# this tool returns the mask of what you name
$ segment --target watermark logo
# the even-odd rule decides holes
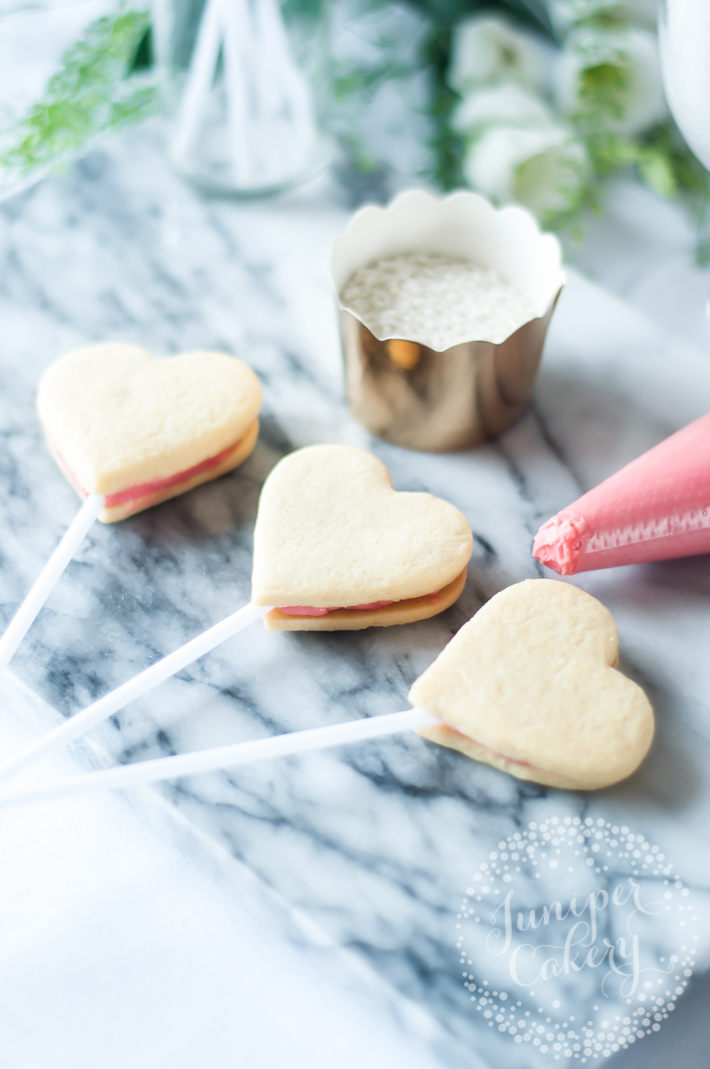
[[[564,817],[529,823],[527,830],[512,834],[481,860],[464,897],[456,921],[456,942],[463,979],[474,1012],[490,1026],[556,1060],[577,1059],[582,1063],[608,1056],[660,1030],[692,976],[699,936],[693,930],[698,918],[692,894],[660,849],[626,826],[617,826],[602,819]]]

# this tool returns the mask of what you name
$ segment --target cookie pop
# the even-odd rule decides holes
[[[423,736],[523,779],[560,788],[590,790],[609,786],[632,775],[648,752],[654,735],[654,714],[643,689],[616,670],[619,654],[617,630],[611,613],[593,596],[569,584],[545,579],[524,581],[497,594],[465,625],[410,690],[410,701],[435,715],[441,723],[422,730]]]
[[[457,599],[463,589],[473,541],[469,523],[454,506],[428,493],[394,492],[388,470],[378,459],[363,450],[341,445],[321,445],[300,450],[284,458],[271,473],[262,490],[254,537],[253,604],[275,606],[264,619],[268,630],[349,630],[414,622],[441,613]]]
[[[96,518],[106,523],[115,522],[189,490],[238,466],[252,453],[258,434],[261,391],[257,376],[245,363],[219,352],[195,352],[161,360],[136,345],[98,344],[70,353],[51,366],[40,381],[37,401],[39,414],[51,452],[65,476],[85,502],[0,641],[0,669],[5,668]]]
[[[401,493],[394,491],[386,467],[365,451],[346,446],[322,445],[299,450],[280,461],[266,480],[261,495],[255,531],[253,593],[251,603],[66,721],[0,767],[0,779],[5,779],[56,745],[68,743],[211,650],[255,620],[264,616],[267,628],[309,630],[356,629],[407,623],[437,615],[454,602],[463,588],[474,539],[468,523],[455,507],[427,493]]]
[[[125,787],[179,777],[414,730],[427,739],[525,780],[567,789],[591,790],[609,786],[632,775],[646,756],[654,736],[654,713],[643,690],[616,670],[619,645],[614,621],[607,609],[592,596],[572,586],[549,580],[527,580],[497,594],[463,627],[410,689],[409,698],[415,709],[323,728],[318,728],[80,775],[26,790],[0,795],[0,806],[56,798],[97,789]]]
[[[543,564],[562,575],[571,575],[583,571],[706,553],[710,552],[710,415],[706,415],[673,435],[632,462],[542,525],[535,538],[532,554]]]

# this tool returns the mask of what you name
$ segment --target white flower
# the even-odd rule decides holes
[[[471,187],[499,203],[520,203],[531,209],[538,216],[550,211],[563,211],[568,207],[584,181],[587,163],[585,150],[564,127],[553,125],[535,129],[507,126],[491,128],[470,146],[464,162],[465,176]]]
[[[644,26],[653,30],[656,24],[658,0],[548,0],[548,14],[559,35],[564,36],[574,22],[591,16],[609,14],[633,24]]]
[[[627,83],[619,92],[621,117],[610,121],[610,127],[619,133],[634,135],[663,120],[668,114],[663,91],[657,38],[650,31],[638,28],[624,31],[579,31],[570,38],[559,58],[556,73],[556,94],[559,107],[565,114],[573,114],[580,109],[582,84],[585,71],[616,68]]]
[[[486,126],[495,125],[538,126],[551,124],[553,120],[551,111],[542,99],[525,89],[513,83],[505,83],[489,88],[485,88],[469,93],[458,106],[451,119],[451,125],[458,133],[469,136],[473,136]]]
[[[533,89],[541,82],[541,54],[538,46],[533,38],[512,28],[506,21],[493,17],[475,17],[461,22],[454,30],[448,80],[451,87],[463,95],[479,86],[503,81],[512,82]]]

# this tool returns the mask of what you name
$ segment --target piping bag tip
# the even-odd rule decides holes
[[[583,518],[574,517],[568,512],[563,511],[553,517],[540,527],[534,539],[532,555],[540,563],[562,576],[572,575],[580,570],[580,563],[588,538],[587,524]]]

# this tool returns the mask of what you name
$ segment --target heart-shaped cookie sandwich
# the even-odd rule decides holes
[[[105,495],[105,506],[99,518],[106,522],[117,521],[234,469],[252,452],[258,435],[261,391],[257,377],[246,364],[223,353],[199,351],[160,360],[138,346],[122,344],[98,344],[70,353],[51,366],[40,382],[37,407],[52,452],[60,468],[82,497],[92,493]]]
[[[394,492],[387,468],[372,455],[362,450],[341,445],[319,445],[298,450],[279,462],[266,480],[260,499],[254,538],[253,604],[279,606],[265,617],[266,627],[275,630],[349,630],[411,622],[439,614],[459,597],[466,579],[466,566],[472,551],[472,534],[466,519],[454,506],[427,493]]]
[[[648,752],[654,735],[654,713],[643,690],[616,670],[619,643],[613,617],[603,605],[581,589],[553,580],[527,580],[498,593],[462,628],[410,690],[410,702],[442,720],[442,724],[420,730],[422,736],[524,779],[561,788],[594,789],[612,785],[632,774]]]

